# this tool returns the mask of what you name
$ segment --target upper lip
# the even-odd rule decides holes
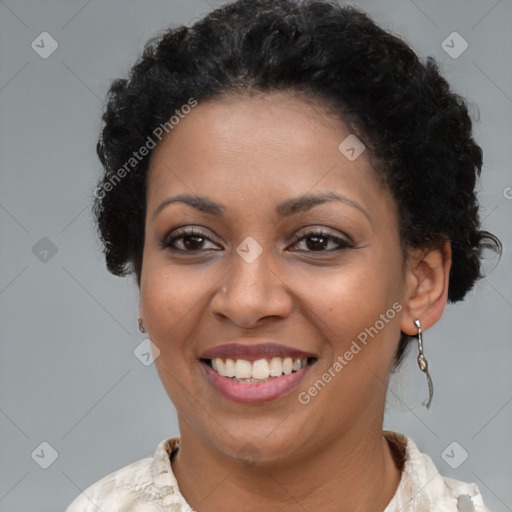
[[[213,359],[217,358],[226,359],[242,359],[254,361],[260,359],[265,359],[274,357],[306,358],[315,357],[314,354],[290,347],[274,343],[245,344],[239,343],[229,343],[208,349],[201,354],[200,359]]]

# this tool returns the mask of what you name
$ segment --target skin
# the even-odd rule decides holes
[[[140,313],[149,337],[161,352],[155,362],[160,378],[178,413],[182,445],[172,465],[184,498],[198,511],[302,511],[306,510],[382,512],[393,496],[401,478],[382,430],[386,390],[401,330],[414,336],[418,332],[412,321],[420,318],[424,332],[440,318],[446,305],[451,257],[449,242],[430,250],[410,252],[404,260],[399,238],[396,203],[390,193],[380,185],[365,153],[350,162],[337,148],[351,132],[342,121],[285,92],[253,97],[236,96],[197,105],[154,150],[148,176],[146,231],[140,287]],[[271,341],[312,353],[318,358],[297,389],[275,401],[258,404],[235,403],[223,397],[209,384],[198,358],[204,350],[242,338],[246,344]],[[403,307],[306,406],[296,396],[314,384],[351,345],[358,335],[377,321],[396,302]],[[304,193],[335,192],[358,204],[364,212],[344,202],[330,201],[281,220],[275,213],[276,204]],[[153,217],[154,212],[165,199],[183,193],[204,196],[225,206],[224,217],[208,214],[180,202],[169,204]],[[179,238],[173,245],[182,253],[159,246],[167,236],[188,225],[200,230],[204,239]],[[262,247],[262,254],[249,264],[235,250],[250,235]],[[354,245],[339,251],[332,237],[319,242],[303,236],[317,227]],[[257,453],[255,464],[248,465],[239,458],[248,442]],[[198,250],[186,254],[187,246]]]

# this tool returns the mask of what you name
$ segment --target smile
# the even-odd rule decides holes
[[[269,360],[264,358],[253,361],[242,359],[226,359],[218,358],[206,360],[215,372],[222,376],[229,378],[235,382],[249,383],[264,382],[282,377],[284,375],[289,375],[302,369],[308,364],[308,360],[314,358],[294,358],[288,357],[284,358],[278,357],[274,357]]]
[[[234,343],[220,346],[210,349],[201,354],[199,361],[206,375],[207,381],[213,390],[231,401],[242,403],[260,403],[276,400],[288,394],[296,388],[317,360],[314,355],[300,350],[271,343],[254,344],[254,339],[252,344]]]

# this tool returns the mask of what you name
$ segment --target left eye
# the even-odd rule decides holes
[[[328,252],[342,250],[353,246],[347,241],[322,231],[317,231],[315,232],[311,232],[301,236],[294,242],[294,246],[298,245],[301,241],[306,241],[307,248],[306,252]],[[331,241],[337,247],[328,251],[325,250]]]

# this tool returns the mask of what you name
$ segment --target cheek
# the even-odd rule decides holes
[[[291,288],[295,291],[303,304],[307,305],[304,312],[306,316],[309,309],[314,314],[315,323],[328,329],[327,338],[337,337],[340,333],[355,334],[375,323],[401,296],[403,277],[396,259],[379,257],[378,252],[353,253],[350,261],[336,269],[311,269],[294,272]]]
[[[165,340],[172,334],[172,338],[179,339],[174,333],[181,329],[181,325],[186,323],[204,308],[205,301],[208,300],[208,292],[218,279],[218,275],[204,267],[189,265],[172,265],[165,257],[165,252],[148,251],[144,258],[141,280],[141,299],[144,310],[144,315],[148,327],[155,338]]]
[[[341,421],[347,416],[356,417],[371,404],[378,404],[386,390],[386,383],[400,336],[400,315],[399,274],[391,271],[382,278],[382,266],[377,265],[354,265],[331,275],[310,280],[303,292],[307,298],[306,314],[324,340],[324,359],[319,361],[315,382],[311,388],[302,388],[300,398],[309,402],[319,416],[325,416],[325,423]]]
[[[383,257],[381,251],[356,252],[353,260],[335,271],[310,273],[296,276],[296,282],[306,306],[303,311],[325,342],[323,346],[324,360],[320,362],[318,370],[320,377],[329,381],[329,391],[322,393],[318,406],[325,401],[325,405],[330,411],[329,401],[335,397],[335,401],[345,405],[365,399],[369,401],[374,394],[380,395],[392,364],[400,335],[401,290],[403,279],[399,258],[395,256]]]
[[[183,412],[190,408],[190,396],[198,393],[193,389],[195,380],[193,372],[197,364],[190,340],[194,337],[199,321],[200,312],[204,309],[204,302],[207,297],[207,292],[210,288],[208,273],[203,271],[192,271],[190,266],[186,271],[181,267],[171,265],[158,253],[148,253],[144,263],[141,282],[141,301],[143,305],[145,324],[148,335],[159,351],[159,355],[154,362],[162,383],[169,397],[177,409]]]

